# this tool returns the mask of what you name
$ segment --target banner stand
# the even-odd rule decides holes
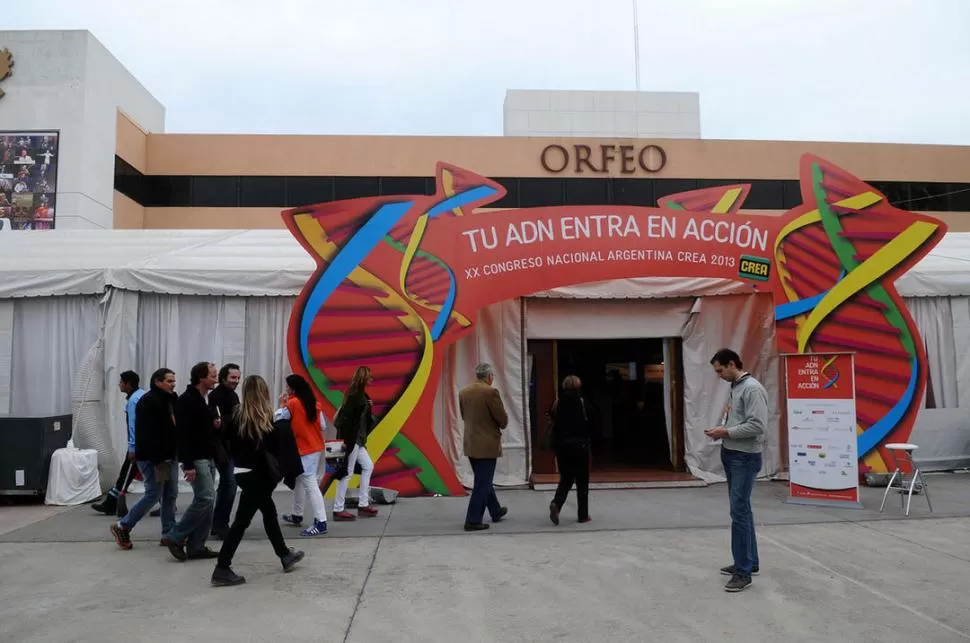
[[[829,500],[802,498],[789,496],[783,501],[787,504],[809,506],[814,506],[844,509],[864,509],[864,505],[858,501],[851,501]]]
[[[791,504],[839,508],[863,509],[859,494],[858,454],[854,353],[800,353],[784,354],[789,448],[789,494],[784,502]]]

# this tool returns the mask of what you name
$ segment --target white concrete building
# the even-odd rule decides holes
[[[12,74],[0,85],[6,94],[0,99],[0,133],[33,131],[58,132],[55,228],[112,228],[117,119],[120,110],[150,132],[164,132],[165,109],[112,54],[87,30],[66,31],[0,31],[0,50],[8,48],[14,59]]]
[[[694,92],[581,91],[507,90],[504,106],[504,136],[555,136],[621,138],[666,138],[701,139],[699,94]]]

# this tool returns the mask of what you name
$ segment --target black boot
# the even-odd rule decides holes
[[[295,565],[305,557],[305,552],[291,549],[290,553],[282,557],[281,560],[284,572],[291,572]]]
[[[93,504],[92,507],[95,511],[107,515],[112,516],[116,515],[117,507],[117,497],[109,493],[104,498],[101,502]]]
[[[216,587],[231,586],[237,585],[245,583],[245,578],[236,574],[229,568],[224,568],[216,567],[213,572],[211,578],[211,584]]]

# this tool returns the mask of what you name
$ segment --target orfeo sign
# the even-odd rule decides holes
[[[609,174],[615,166],[621,174],[634,174],[638,172],[655,173],[660,172],[667,163],[666,153],[662,147],[652,144],[640,146],[630,145],[601,144],[595,147],[584,144],[577,144],[567,147],[556,143],[545,147],[541,152],[540,161],[543,168],[550,173],[561,173],[571,168],[576,173],[588,172],[602,174]]]

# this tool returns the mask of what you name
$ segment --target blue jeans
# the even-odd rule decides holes
[[[732,521],[731,536],[731,546],[734,564],[738,574],[750,577],[752,568],[759,566],[759,560],[751,502],[751,497],[755,481],[762,466],[762,454],[743,452],[722,448],[721,457],[726,476],[730,503],[730,512]]]
[[[219,477],[219,485],[216,493],[215,508],[213,514],[212,529],[228,529],[230,516],[235,499],[237,488],[234,473],[234,464],[230,458],[225,465],[218,467]]]
[[[178,472],[177,465],[173,460],[170,464],[171,468],[168,481],[160,484],[156,481],[156,465],[148,461],[138,460],[137,465],[142,474],[145,490],[143,496],[130,508],[128,514],[118,522],[124,529],[132,529],[152,508],[158,502],[161,494],[161,514],[162,536],[167,535],[175,525],[175,506],[178,494]]]
[[[501,507],[494,489],[493,482],[497,459],[487,459],[469,458],[474,474],[474,483],[470,498],[465,520],[465,524],[478,524],[483,522],[486,507],[493,521],[498,517]]]
[[[186,540],[186,553],[198,553],[204,550],[206,541],[209,535],[213,518],[213,510],[215,499],[215,476],[216,468],[213,460],[194,460],[194,465],[196,474],[195,479],[192,483],[193,493],[193,500],[181,519],[168,534],[168,538],[177,543],[181,543]]]

